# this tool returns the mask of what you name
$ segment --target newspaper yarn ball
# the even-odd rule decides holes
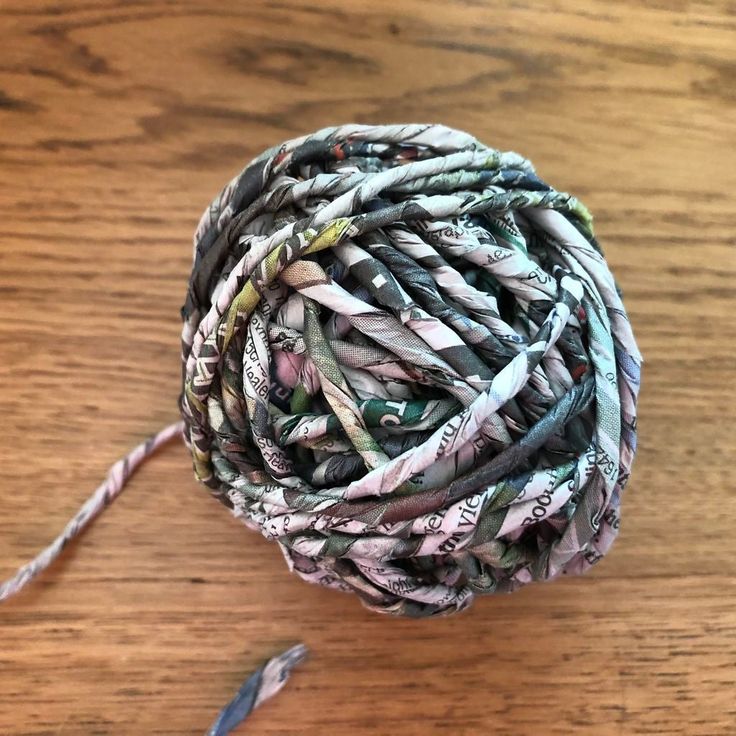
[[[606,553],[618,532],[620,500],[636,448],[636,407],[641,361],[619,293],[593,234],[589,213],[579,201],[546,185],[522,156],[489,148],[467,133],[437,125],[345,126],[294,139],[263,153],[225,187],[203,215],[195,236],[194,264],[183,316],[183,387],[180,404],[196,476],[245,523],[279,544],[291,569],[310,582],[357,593],[369,608],[404,615],[446,614],[468,606],[476,595],[512,590],[531,581],[585,571]]]

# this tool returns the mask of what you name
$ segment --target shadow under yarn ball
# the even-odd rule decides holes
[[[620,500],[636,449],[636,407],[641,361],[619,293],[596,240],[588,212],[579,201],[546,185],[522,156],[489,148],[467,133],[437,125],[347,126],[325,129],[266,151],[230,182],[204,213],[195,236],[194,265],[183,315],[183,388],[180,406],[197,477],[245,523],[279,544],[291,569],[307,580],[358,594],[369,608],[404,615],[447,613],[467,607],[476,594],[510,591],[528,582],[586,570],[606,553],[618,532]]]

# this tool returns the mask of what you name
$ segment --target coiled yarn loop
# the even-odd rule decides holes
[[[593,234],[589,213],[579,201],[546,185],[523,156],[488,148],[466,133],[436,125],[348,126],[323,130],[266,151],[228,184],[203,215],[195,236],[194,266],[184,309],[182,415],[197,477],[245,523],[279,544],[290,567],[306,580],[357,593],[370,608],[398,614],[425,615],[461,610],[478,594],[508,591],[531,581],[584,571],[604,555],[618,532],[620,499],[636,448],[636,404],[641,360],[616,286]]]

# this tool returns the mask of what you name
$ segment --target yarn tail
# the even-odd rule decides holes
[[[0,603],[16,594],[38,575],[52,564],[71,540],[77,537],[121,492],[136,469],[140,465],[160,447],[176,437],[181,437],[184,429],[184,423],[180,421],[168,425],[132,450],[111,467],[105,480],[94,492],[56,538],[32,560],[19,568],[15,575],[0,585]],[[280,690],[288,679],[291,669],[305,659],[307,649],[302,645],[297,645],[268,661],[248,678],[235,697],[221,712],[215,724],[211,727],[206,736],[226,736],[257,707]]]
[[[300,644],[287,650],[280,655],[271,659],[256,671],[247,679],[233,699],[220,713],[214,724],[210,727],[205,736],[226,736],[249,716],[251,712],[266,700],[274,695],[284,686],[293,668],[304,660],[307,654],[307,648]]]
[[[71,540],[78,536],[102,510],[118,496],[137,467],[161,446],[176,437],[182,436],[185,424],[180,420],[167,426],[133,449],[111,467],[105,480],[94,492],[56,538],[32,560],[18,569],[15,575],[0,585],[0,602],[16,594],[40,573],[50,566]]]

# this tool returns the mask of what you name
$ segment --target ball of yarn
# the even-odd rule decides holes
[[[180,405],[196,477],[243,522],[279,544],[290,568],[306,580],[357,594],[371,609],[405,615],[448,613],[467,607],[476,595],[509,591],[529,582],[584,571],[604,556],[618,532],[620,501],[636,449],[636,407],[641,361],[620,295],[593,233],[590,215],[578,199],[550,188],[520,154],[490,149],[467,133],[437,125],[343,126],[295,139],[264,152],[231,181],[205,212],[195,234],[194,264],[183,314],[183,388]]]

